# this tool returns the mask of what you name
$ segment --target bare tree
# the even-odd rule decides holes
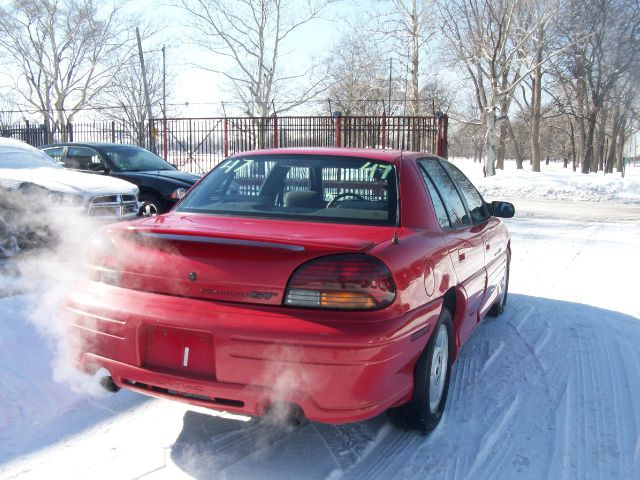
[[[424,82],[420,88],[418,100],[424,105],[429,107],[429,113],[434,116],[438,116],[438,112],[443,113],[448,113],[456,99],[456,93],[451,86],[436,75],[433,75]]]
[[[433,0],[385,0],[381,3],[384,11],[375,13],[373,20],[375,20],[375,28],[368,27],[377,37],[390,42],[392,50],[401,63],[406,66],[409,74],[407,91],[411,115],[419,115],[421,110],[420,77],[424,70],[423,60],[426,46],[434,36],[435,30],[433,15]]]
[[[385,104],[388,87],[388,74],[386,62],[382,61],[382,53],[379,45],[366,34],[349,33],[341,37],[331,49],[326,59],[328,74],[326,80],[329,84],[328,93],[332,108],[347,116],[354,115],[380,115],[384,111],[388,114],[392,112],[391,108]],[[397,102],[393,105],[398,108]]]
[[[18,73],[13,88],[31,108],[41,113],[52,129],[61,131],[64,138],[66,124],[72,121],[74,115],[93,100],[108,83],[128,56],[127,28],[121,18],[122,3],[117,1],[107,8],[97,0],[13,0],[9,6],[0,8],[0,49],[10,58]]]
[[[516,87],[535,69],[536,65],[546,62],[554,53],[549,53],[538,61],[530,62],[524,53],[527,44],[540,26],[548,23],[555,13],[555,10],[545,10],[530,18],[526,25],[520,21],[524,0],[452,0],[441,3],[440,7],[443,30],[457,58],[473,83],[476,99],[481,112],[481,121],[485,128],[485,175],[490,176],[495,174],[496,145],[498,137],[498,123],[507,115],[508,100],[513,94]]]
[[[310,81],[311,71],[291,72],[284,67],[287,44],[293,33],[319,16],[326,6],[336,0],[308,0],[304,3],[291,0],[180,0],[179,4],[189,15],[189,26],[197,33],[192,38],[194,42],[211,52],[231,62],[232,68],[227,70],[219,67],[202,67],[225,76],[235,93],[242,103],[248,115],[261,117],[288,110],[313,98],[321,91],[319,80]],[[292,87],[304,79],[306,87],[300,88]]]
[[[102,113],[104,117],[115,121],[125,119],[124,125],[128,130],[128,134],[135,140],[138,145],[148,145],[149,130],[147,126],[149,121],[140,63],[138,57],[131,57],[129,61],[124,65],[102,92],[94,104]],[[163,100],[163,73],[160,55],[156,52],[145,54],[145,64],[153,117],[158,118],[162,116]],[[167,79],[167,88],[170,93],[172,84],[170,74]]]
[[[555,34],[555,27],[546,21],[539,21],[540,18],[545,16],[545,12],[557,10],[559,3],[555,0],[527,0],[521,13],[521,22],[525,27],[525,32],[529,27],[530,22],[536,23],[535,30],[524,47],[525,54],[529,56],[528,63],[534,66],[530,76],[530,82],[523,83],[523,96],[526,102],[527,93],[524,87],[526,85],[530,93],[530,100],[527,104],[530,115],[530,150],[532,170],[540,173],[541,153],[541,127],[543,119],[542,103],[543,83],[543,76],[546,72],[543,60],[549,51],[552,43],[548,37]]]
[[[16,115],[17,114],[15,100],[10,93],[4,93],[0,92],[0,135],[4,129],[15,123]]]
[[[622,87],[621,82],[635,67],[640,59],[640,3],[636,0],[570,0],[561,16],[564,20],[561,26],[564,39],[572,44],[563,59],[563,75],[575,84],[575,97],[579,126],[578,138],[579,144],[578,148],[582,173],[588,173],[604,167],[605,139],[610,107],[617,116],[616,97],[625,97],[616,94]]]

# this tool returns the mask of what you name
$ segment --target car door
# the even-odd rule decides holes
[[[465,341],[478,323],[480,309],[482,308],[486,290],[485,245],[483,235],[486,229],[486,221],[474,223],[472,215],[460,190],[454,182],[451,176],[438,159],[434,158],[426,158],[419,161],[421,167],[428,178],[432,182],[443,205],[449,221],[450,227],[445,230],[445,239],[452,262],[460,285],[466,294],[467,302],[467,308],[459,333],[461,344]]]
[[[453,164],[446,162],[441,162],[458,187],[466,204],[475,225],[482,225],[482,231],[485,253],[485,265],[487,276],[487,289],[479,313],[479,319],[483,318],[486,313],[494,302],[498,294],[497,287],[506,267],[507,236],[498,219],[491,216],[482,197],[470,180]]]

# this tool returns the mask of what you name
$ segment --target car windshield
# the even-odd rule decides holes
[[[139,147],[129,146],[102,147],[103,153],[107,156],[118,170],[124,172],[147,171],[170,170],[177,170],[173,166],[158,156],[147,150]]]
[[[311,155],[276,155],[267,155],[234,157],[223,162],[204,178],[180,204],[178,211],[225,215],[374,225],[394,225],[397,211],[395,169],[393,165],[364,158]]]
[[[63,168],[42,151],[30,150],[22,148],[6,147],[0,147],[0,169],[15,169],[50,168]]]

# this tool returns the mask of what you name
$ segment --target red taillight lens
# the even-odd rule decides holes
[[[285,305],[315,308],[346,309],[362,310],[383,308],[391,304],[395,297],[395,287],[391,274],[386,266],[379,260],[373,257],[362,254],[345,254],[324,257],[305,263],[294,272],[288,283],[284,301]]]
[[[120,282],[120,272],[118,271],[117,264],[118,253],[112,240],[105,234],[101,233],[93,237],[90,241],[91,249],[89,263],[89,267],[91,272],[90,279],[100,282],[118,286]]]

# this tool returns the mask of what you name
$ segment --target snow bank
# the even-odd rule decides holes
[[[525,162],[524,169],[517,171],[515,161],[507,161],[504,170],[498,170],[494,177],[483,178],[482,164],[468,159],[453,158],[449,159],[466,173],[487,199],[498,198],[522,198],[569,201],[611,202],[616,203],[640,203],[640,166],[628,165],[624,179],[620,173],[607,174],[599,173],[584,174],[572,171],[571,167],[563,168],[561,163],[554,162],[549,165],[542,165],[542,172],[532,172],[529,164]]]

